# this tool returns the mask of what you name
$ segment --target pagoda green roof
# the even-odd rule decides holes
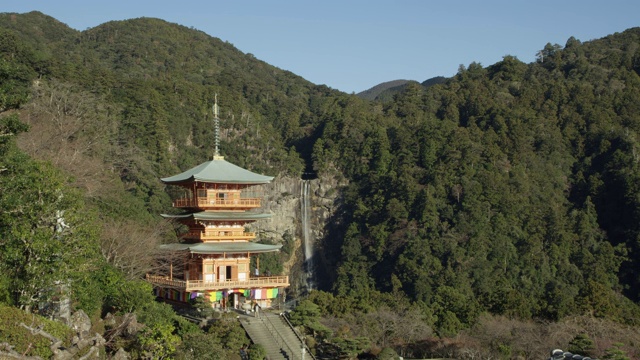
[[[221,157],[217,157],[212,160],[203,163],[182,173],[169,177],[160,179],[165,183],[170,184],[177,184],[193,182],[195,181],[212,183],[245,184],[263,184],[270,183],[273,179],[273,177],[255,173],[228,162]]]
[[[177,215],[167,214],[161,214],[162,217],[172,219],[183,219],[206,220],[231,221],[235,220],[246,221],[253,221],[271,218],[271,213],[262,213],[240,212],[224,212],[202,211],[201,212],[181,214]]]
[[[241,253],[262,253],[278,251],[283,245],[275,245],[263,244],[252,242],[216,242],[214,243],[194,243],[190,244],[182,243],[165,244],[160,246],[160,250],[177,251],[183,251],[187,250],[192,253],[205,254]]]

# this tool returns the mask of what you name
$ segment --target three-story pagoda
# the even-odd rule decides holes
[[[261,206],[261,185],[270,183],[273,178],[249,171],[226,161],[218,152],[218,110],[217,103],[214,107],[214,119],[216,126],[216,143],[213,159],[177,175],[161,179],[166,184],[184,188],[184,196],[175,200],[172,206],[186,210],[183,214],[176,215],[162,214],[164,218],[175,219],[189,227],[179,243],[162,245],[160,249],[177,252],[183,256],[184,268],[179,278],[174,278],[172,270],[168,276],[147,274],[147,280],[153,284],[157,296],[170,301],[186,303],[198,296],[203,296],[212,302],[214,308],[224,309],[233,308],[247,308],[255,303],[263,307],[270,307],[274,300],[283,295],[283,289],[289,286],[288,276],[262,276],[251,269],[251,257],[261,253],[278,251],[282,245],[268,245],[254,242],[257,233],[246,231],[245,226],[253,222],[269,218],[270,214],[258,211]]]

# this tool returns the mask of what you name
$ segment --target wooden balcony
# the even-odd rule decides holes
[[[256,238],[256,232],[246,232],[242,230],[220,229],[214,230],[208,230],[202,231],[196,230],[192,230],[181,236],[186,239],[196,239],[202,241],[222,241],[245,240],[252,240]]]
[[[228,289],[246,288],[247,289],[253,288],[276,287],[289,287],[289,283],[288,276],[276,276],[252,277],[247,280],[206,281],[202,280],[184,280],[170,279],[164,276],[151,275],[147,274],[146,280],[156,286],[172,288],[183,291],[214,291]]]
[[[218,199],[210,197],[198,197],[196,198],[186,198],[176,199],[173,203],[173,207],[184,208],[215,209],[246,209],[259,208],[261,205],[261,198],[250,198],[228,199]]]

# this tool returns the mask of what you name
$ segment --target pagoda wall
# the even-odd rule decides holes
[[[239,254],[215,255],[194,255],[187,259],[188,276],[183,280],[197,280],[214,281],[237,280],[243,281],[249,279],[250,275],[250,257],[245,253],[237,253]],[[229,272],[226,268],[230,267]]]

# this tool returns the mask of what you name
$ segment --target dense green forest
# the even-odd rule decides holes
[[[54,296],[52,283],[67,278],[74,306],[94,316],[135,311],[150,330],[142,336],[119,343],[138,354],[157,351],[184,357],[184,345],[208,342],[221,354],[245,345],[232,325],[204,334],[178,319],[166,305],[156,303],[141,276],[158,263],[153,249],[158,242],[176,240],[173,230],[156,215],[171,208],[170,195],[157,179],[195,165],[211,156],[213,133],[210,108],[215,93],[219,94],[223,117],[222,150],[230,162],[268,175],[338,177],[349,183],[340,191],[340,208],[328,225],[329,236],[322,240],[321,291],[312,292],[292,314],[292,321],[307,328],[320,353],[348,357],[367,352],[383,354],[382,348],[409,356],[492,356],[506,358],[544,354],[555,346],[565,347],[579,333],[607,339],[594,343],[593,356],[602,356],[615,340],[632,356],[640,338],[620,333],[638,334],[640,311],[640,27],[584,43],[570,37],[564,46],[546,44],[531,65],[507,54],[499,63],[461,65],[455,77],[426,84],[411,82],[393,95],[371,101],[313,84],[296,75],[263,62],[203,32],[151,18],[111,22],[79,32],[41,13],[0,14],[0,205],[0,303],[40,313],[38,305]],[[517,343],[517,332],[539,323],[548,343]],[[552,336],[552,326],[577,323],[564,337]],[[163,338],[165,347],[149,349],[151,339]],[[511,326],[499,339],[485,336]]]

